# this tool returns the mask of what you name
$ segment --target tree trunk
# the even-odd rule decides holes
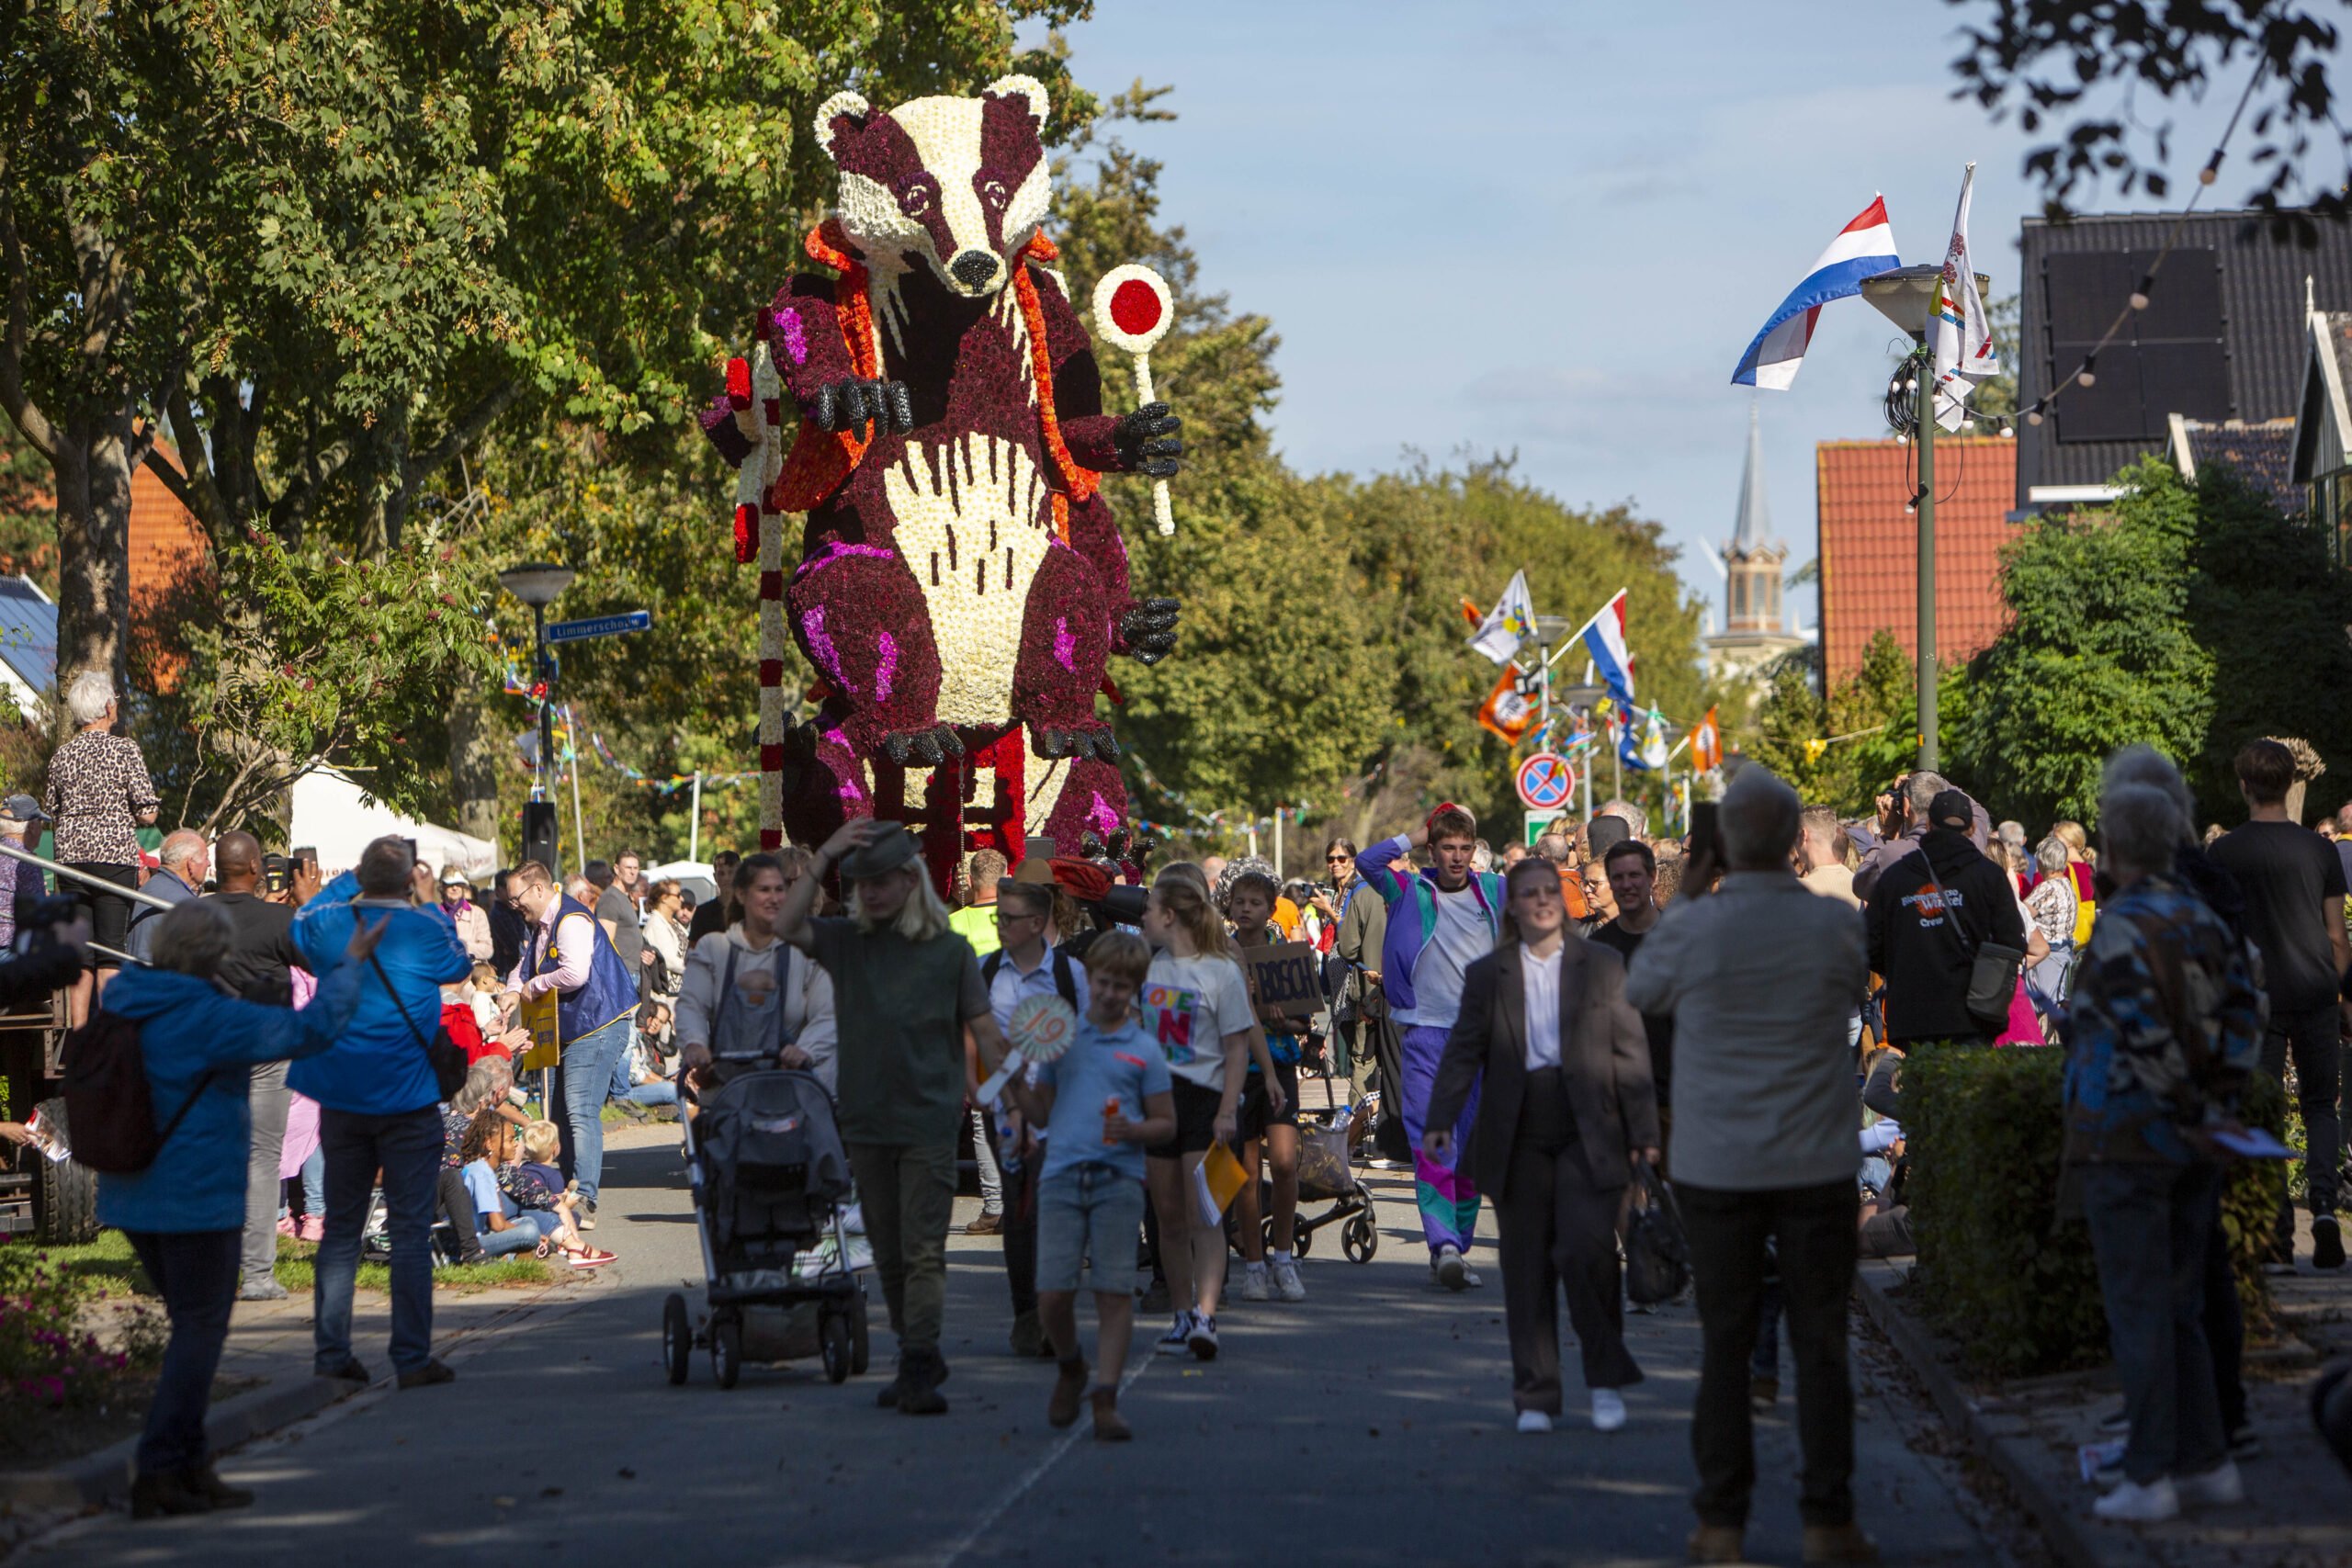
[[[501,818],[498,795],[497,764],[499,758],[496,718],[488,694],[469,687],[459,689],[452,704],[449,723],[449,752],[457,829],[469,835],[498,844]]]
[[[57,676],[60,696],[77,673],[91,668],[108,673],[119,693],[127,692],[127,648],[130,614],[130,525],[132,465],[141,456],[125,417],[66,423],[52,467],[56,482],[59,569]],[[61,738],[72,727],[62,702],[57,705]]]

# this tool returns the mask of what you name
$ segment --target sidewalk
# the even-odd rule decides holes
[[[1863,1262],[1860,1279],[1864,1304],[1928,1385],[1951,1422],[1967,1434],[2036,1516],[2052,1549],[2068,1563],[2200,1568],[2260,1564],[2262,1568],[2338,1568],[2352,1562],[2352,1509],[2343,1506],[2348,1478],[2311,1427],[2309,1390],[2324,1363],[2352,1353],[2352,1270],[2274,1277],[2269,1281],[2279,1316],[2278,1337],[2247,1346],[2244,1367],[2250,1422],[2264,1447],[2260,1457],[2241,1463],[2248,1497],[2244,1506],[2189,1512],[2160,1527],[2117,1525],[2097,1520],[2090,1510],[2098,1491],[2080,1475],[2077,1449],[2103,1438],[2097,1423],[2120,1404],[2111,1368],[1999,1384],[1971,1380],[1952,1346],[1915,1315],[1900,1291],[1911,1265],[1905,1260]],[[2309,1257],[2309,1216],[2302,1216],[2300,1257]]]

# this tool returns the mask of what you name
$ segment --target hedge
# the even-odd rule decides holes
[[[2057,1211],[2063,1134],[2063,1048],[1922,1047],[1906,1060],[1903,1075],[1904,1121],[1911,1160],[1907,1191],[1918,1256],[1913,1300],[1960,1345],[1977,1371],[2001,1376],[2034,1375],[2098,1364],[2109,1356],[2108,1332],[2087,1231],[2079,1217],[2061,1224]],[[2286,1174],[2278,1162],[2237,1162],[2225,1190],[2222,1220],[2251,1332],[2270,1323],[2269,1297],[2259,1263]],[[2257,1073],[2246,1097],[2246,1121],[2278,1130],[2284,1101],[2274,1081]]]

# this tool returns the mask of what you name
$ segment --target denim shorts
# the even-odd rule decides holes
[[[1041,1180],[1037,1191],[1037,1291],[1074,1292],[1080,1288],[1083,1270],[1085,1288],[1100,1293],[1125,1294],[1133,1291],[1138,1237],[1144,1216],[1145,1183],[1102,1164],[1087,1163],[1062,1169]]]

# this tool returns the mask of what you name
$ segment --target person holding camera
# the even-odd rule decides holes
[[[324,1164],[325,1229],[315,1259],[314,1368],[319,1374],[364,1383],[373,1380],[351,1347],[352,1300],[364,1229],[379,1170],[390,1224],[391,1360],[402,1389],[450,1382],[455,1372],[431,1356],[432,1290],[430,1241],[445,1132],[438,1111],[441,1095],[429,1051],[440,1018],[440,987],[468,976],[471,963],[447,915],[433,901],[430,871],[418,866],[409,840],[386,835],[367,845],[356,871],[340,874],[303,908],[293,922],[294,942],[312,975],[323,975],[361,923],[381,924],[380,951],[369,954],[355,1010],[331,1050],[299,1062],[288,1075],[288,1087],[318,1102]]]
[[[130,1507],[135,1519],[248,1506],[254,1495],[220,1481],[207,1449],[204,1420],[235,1296],[247,1203],[248,1075],[256,1066],[329,1053],[354,1018],[365,966],[388,928],[385,919],[344,920],[336,944],[311,950],[322,987],[311,1008],[300,1011],[235,998],[221,983],[237,939],[232,918],[215,900],[183,903],[155,921],[153,966],[135,966],[110,984],[106,1010],[136,1024],[161,1149],[141,1171],[99,1174],[96,1213],[101,1224],[121,1230],[165,1304],[171,1333],[138,1450]]]

